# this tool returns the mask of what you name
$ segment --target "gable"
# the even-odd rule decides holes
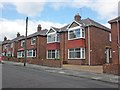
[[[47,34],[55,32],[53,29],[50,29]]]
[[[68,27],[71,28],[79,26],[80,25],[74,22]]]

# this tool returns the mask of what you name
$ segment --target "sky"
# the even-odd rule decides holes
[[[42,29],[50,29],[51,26],[56,27],[63,27],[64,25],[72,23],[73,19],[74,21],[74,16],[79,13],[82,19],[89,18],[109,28],[110,28],[110,24],[109,26],[108,21],[118,16],[118,4],[119,0],[56,0],[58,1],[54,0],[0,0],[0,41],[4,41],[3,40],[5,36],[9,39],[11,39],[15,38],[17,33],[19,32],[21,35],[25,35],[25,20],[27,16],[28,18],[28,35],[33,33],[37,31],[37,27],[39,23],[40,25],[41,23]]]

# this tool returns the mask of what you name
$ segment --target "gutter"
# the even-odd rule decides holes
[[[91,62],[90,55],[90,30],[88,25],[88,61],[89,67],[91,63],[89,62]]]
[[[120,37],[119,32],[120,34],[119,27],[119,23],[117,19],[117,25],[118,37],[118,53],[119,65],[120,63],[120,49],[119,51],[120,45]]]

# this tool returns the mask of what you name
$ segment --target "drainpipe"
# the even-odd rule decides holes
[[[89,62],[91,61],[90,58],[90,30],[88,25],[88,61],[89,67],[91,63]]]
[[[119,65],[120,63],[120,55],[119,57],[120,53],[120,49],[119,51],[120,45],[120,40],[119,31],[120,33],[119,28],[119,23],[117,19],[117,24],[118,36],[118,53]]]

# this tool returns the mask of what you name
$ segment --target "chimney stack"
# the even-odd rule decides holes
[[[7,37],[4,37],[4,41],[8,40],[7,39]]]
[[[18,37],[20,37],[20,33],[18,31],[17,36]]]
[[[79,14],[78,12],[78,14],[74,16],[74,20],[78,22],[81,20],[81,16]]]
[[[37,28],[38,33],[40,31],[41,31],[42,28],[40,24],[39,24]]]

